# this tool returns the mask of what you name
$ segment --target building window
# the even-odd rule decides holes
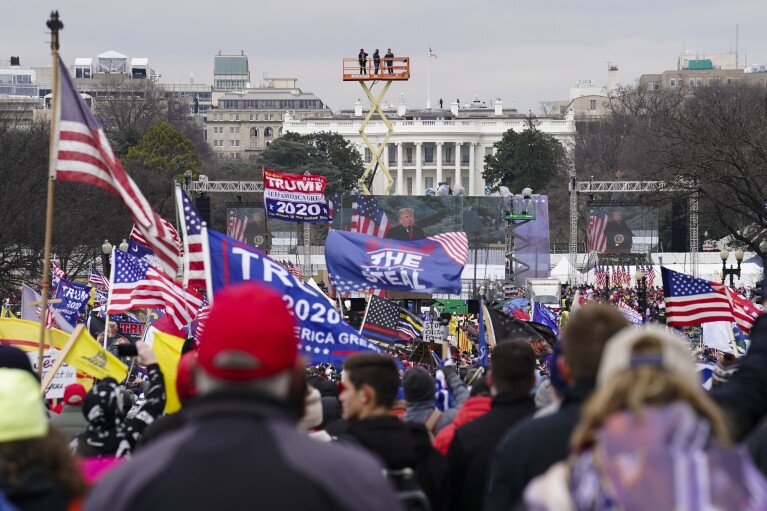
[[[230,134],[236,133],[235,132],[235,127],[230,127]]]
[[[713,77],[708,79],[708,84],[709,86],[718,85],[720,82],[720,78],[716,77]]]
[[[650,91],[656,91],[660,90],[660,83],[658,82],[648,82],[647,85],[647,90]]]
[[[429,177],[425,177],[425,188],[433,188],[434,184],[433,185],[434,179],[435,178]]]
[[[451,146],[446,146],[448,147],[444,147],[444,153],[445,163],[452,163],[453,161],[453,147]]]
[[[739,80],[739,78],[735,77],[728,77],[727,80],[727,85],[734,85],[738,84]]]
[[[389,160],[390,163],[396,163],[397,161],[397,153],[396,146],[394,145],[388,145],[387,150],[388,150]]]
[[[466,194],[470,193],[469,192],[469,177],[462,177],[461,181],[461,185],[464,189]]]
[[[249,114],[249,119],[250,121],[254,121],[255,119],[255,115],[253,114]]]
[[[230,140],[230,147],[235,147],[235,140]]]
[[[235,147],[239,147],[240,145],[240,140],[236,140],[234,141],[235,143]]]
[[[369,148],[366,147],[364,150],[364,159],[365,163],[369,163],[370,162],[372,158],[372,154]]]
[[[461,148],[461,164],[464,165],[468,165],[469,163],[469,147],[466,145],[462,145]]]
[[[434,161],[434,147],[430,145],[426,145],[428,146],[424,146],[424,162],[427,163],[433,163]]]
[[[589,110],[591,111],[595,111],[596,109],[596,101],[595,99],[591,99],[589,103]]]
[[[406,180],[406,189],[407,195],[412,195],[413,193],[413,178],[411,177],[407,177]]]
[[[240,114],[235,114],[235,119],[233,120],[237,121],[240,121]]]
[[[270,138],[273,136],[273,129],[270,127],[268,127],[264,129],[264,136]]]
[[[702,79],[700,78],[690,78],[688,83],[690,87],[696,87],[701,86],[702,82]]]
[[[678,80],[675,78],[671,78],[669,81],[669,83],[670,87],[674,88],[677,87],[678,83]]]
[[[250,136],[253,137],[258,137],[258,128],[254,127],[250,129]]]
[[[251,148],[255,148],[254,149],[259,147],[258,139],[256,138],[255,138],[251,140]]]
[[[408,163],[412,163],[413,159],[413,148],[411,147],[406,147],[405,150],[405,162]]]
[[[491,156],[493,153],[493,147],[491,146],[487,147],[485,147],[485,156]]]

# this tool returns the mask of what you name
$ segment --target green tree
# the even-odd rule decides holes
[[[190,171],[195,178],[200,172],[201,162],[192,142],[168,123],[161,122],[151,126],[135,146],[130,147],[123,161],[125,166],[145,196],[161,215],[167,216],[173,212],[173,193],[170,185],[171,181],[181,181],[185,172]]]
[[[326,194],[350,192],[364,172],[364,167],[361,156],[354,146],[337,133],[323,132],[304,135],[289,132],[272,143],[261,153],[258,164],[271,170],[300,174],[307,171],[313,174],[324,175],[327,179]]]
[[[565,149],[555,138],[539,130],[536,117],[531,114],[525,119],[525,128],[521,133],[511,129],[504,133],[502,140],[494,145],[497,153],[485,156],[485,169],[482,176],[496,191],[499,186],[506,186],[513,192],[518,192],[527,187],[542,193],[554,177],[562,176],[566,168],[567,156]]]

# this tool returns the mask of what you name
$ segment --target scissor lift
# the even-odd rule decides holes
[[[358,183],[364,194],[370,195],[370,191],[364,182],[377,166],[381,168],[388,181],[384,194],[389,194],[394,181],[381,155],[393,132],[393,128],[380,105],[393,81],[407,81],[410,77],[410,58],[401,56],[386,58],[382,56],[378,67],[376,67],[373,58],[368,56],[364,62],[357,58],[344,58],[342,63],[343,69],[343,81],[355,81],[359,82],[370,102],[371,108],[362,123],[359,130],[360,135],[371,152],[372,157]],[[364,132],[375,111],[379,114],[388,131],[380,144],[375,148]],[[379,81],[384,82],[384,86],[380,93],[377,97],[372,94],[372,87]],[[369,87],[366,82],[373,82]]]

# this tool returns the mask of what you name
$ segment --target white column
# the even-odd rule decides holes
[[[389,143],[383,148],[383,152],[382,156],[383,162],[388,172],[391,173],[389,157]],[[380,171],[381,194],[384,191],[387,185],[388,181],[385,175]]]
[[[422,165],[422,142],[415,142],[416,150],[416,183],[414,187],[414,195],[423,195],[424,191],[423,188]]]
[[[436,176],[435,191],[439,187],[439,183],[443,181],[443,174],[442,163],[443,161],[442,156],[443,146],[443,142],[437,142],[435,146],[436,153]]]
[[[457,186],[461,186],[461,155],[460,151],[461,149],[461,143],[456,141],[455,146],[455,176],[453,186],[453,188]]]
[[[404,183],[403,160],[403,148],[401,142],[396,142],[397,150],[397,167],[396,190],[396,195],[404,195]]]
[[[467,194],[471,196],[476,195],[475,180],[476,182],[476,172],[475,151],[476,143],[472,142],[469,145],[470,152],[469,159],[469,166],[468,170],[469,180],[469,190],[467,190]]]

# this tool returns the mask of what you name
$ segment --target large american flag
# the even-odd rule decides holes
[[[428,239],[432,240],[439,244],[445,251],[449,257],[459,264],[465,266],[468,260],[468,240],[466,234],[463,232],[452,232],[448,233],[444,233],[429,237]]]
[[[245,242],[245,230],[248,222],[248,218],[244,210],[238,208],[230,210],[229,214],[229,218],[227,231],[227,235],[241,242]]]
[[[762,313],[751,301],[740,295],[734,290],[725,286],[725,289],[732,304],[734,320],[738,325],[742,331],[748,334],[756,318]]]
[[[662,266],[661,270],[663,279],[664,297],[666,306],[667,324],[671,326],[688,326],[717,321],[735,321],[733,310],[730,300],[723,284],[708,281],[689,275],[672,271]]]
[[[377,200],[374,196],[358,195],[353,204],[353,212],[350,225],[350,231],[355,232],[362,233],[379,237],[384,237],[389,228],[388,218]]]
[[[160,272],[149,264],[146,260],[138,258],[120,250],[114,250],[113,255],[113,263],[112,284],[109,291],[107,310],[108,314],[117,314],[126,312],[130,310],[148,308],[164,308],[179,329],[189,324],[195,317],[203,302],[202,297],[184,290],[166,275]]]
[[[95,266],[91,265],[88,280],[89,283],[109,289],[109,279],[97,270]]]
[[[591,210],[587,227],[587,252],[591,252],[604,253],[606,250],[606,239],[605,230],[608,220],[608,214],[601,208],[595,208]]]
[[[607,270],[602,266],[597,266],[595,270],[595,283],[597,287],[606,287],[606,282]]]
[[[206,287],[205,280],[205,269],[202,246],[202,218],[185,192],[177,184],[176,189],[177,210],[181,219],[181,228],[184,235],[184,286],[202,289]]]
[[[124,170],[119,160],[114,154],[102,129],[77,90],[65,65],[59,56],[59,91],[54,91],[56,102],[54,142],[56,146],[54,167],[57,180],[82,182],[97,186],[114,194],[124,203],[149,246],[155,253],[166,273],[175,277],[178,269],[179,252],[171,233],[156,214],[133,180]]]

